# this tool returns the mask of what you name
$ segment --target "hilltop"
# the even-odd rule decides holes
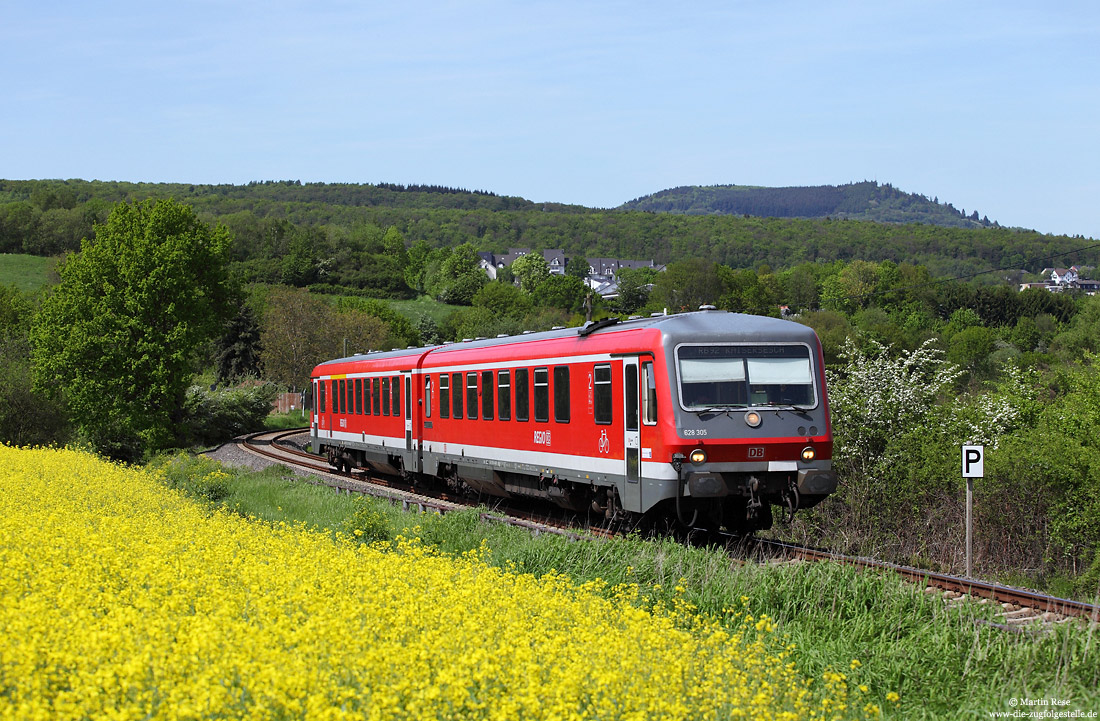
[[[973,211],[969,216],[949,203],[940,203],[938,199],[899,190],[888,183],[880,185],[872,180],[837,186],[828,185],[801,187],[766,187],[731,185],[711,186],[683,186],[665,190],[624,203],[619,209],[694,215],[742,215],[763,217],[815,219],[822,218],[858,220],[885,223],[922,223],[947,227],[972,228],[995,227],[999,225]]]

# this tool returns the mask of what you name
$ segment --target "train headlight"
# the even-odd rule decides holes
[[[692,464],[699,465],[705,463],[707,458],[706,453],[702,448],[691,451],[689,458]]]
[[[755,411],[750,411],[745,414],[745,422],[751,427],[757,427],[762,423],[762,419],[759,413]]]
[[[802,461],[808,463],[814,460],[816,453],[814,447],[807,447],[802,450],[801,455]]]

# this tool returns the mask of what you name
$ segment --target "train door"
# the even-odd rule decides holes
[[[320,412],[320,398],[319,391],[322,381],[316,380],[312,380],[312,407],[310,412],[311,422],[311,435],[315,437],[318,435]]]
[[[412,429],[413,425],[412,414],[412,393],[411,372],[403,372],[404,386],[404,422],[406,450],[410,452],[406,457],[411,457],[411,452],[413,449],[413,442]]]
[[[623,507],[628,510],[641,508],[640,467],[639,384],[639,366],[637,357],[624,358],[623,366],[624,430],[624,472],[626,481],[622,496]]]
[[[318,437],[324,437],[331,438],[332,419],[329,410],[330,404],[334,402],[332,390],[332,383],[327,379],[320,379],[318,382],[318,406],[317,417]]]

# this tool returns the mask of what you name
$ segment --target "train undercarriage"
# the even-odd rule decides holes
[[[520,498],[545,502],[590,519],[601,518],[607,526],[627,530],[653,528],[720,531],[736,535],[746,535],[771,528],[777,515],[784,521],[790,521],[797,510],[809,508],[823,500],[831,490],[818,494],[799,492],[813,489],[793,474],[758,474],[710,473],[702,480],[695,474],[681,474],[681,481],[668,481],[679,489],[655,504],[644,513],[625,511],[617,484],[572,481],[554,476],[536,475],[455,462],[438,462],[433,475],[406,471],[402,454],[332,445],[320,447],[331,466],[346,472],[360,469],[390,477],[398,477],[414,485],[440,488],[448,492],[474,498]]]

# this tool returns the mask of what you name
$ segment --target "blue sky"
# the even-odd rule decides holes
[[[437,184],[607,208],[652,192],[684,184],[814,185],[876,180],[980,213],[1003,224],[1100,239],[1100,4],[1089,2],[640,2],[324,2],[47,2],[16,0],[0,5],[0,61],[5,69],[0,117],[0,177],[213,183],[274,179]]]

